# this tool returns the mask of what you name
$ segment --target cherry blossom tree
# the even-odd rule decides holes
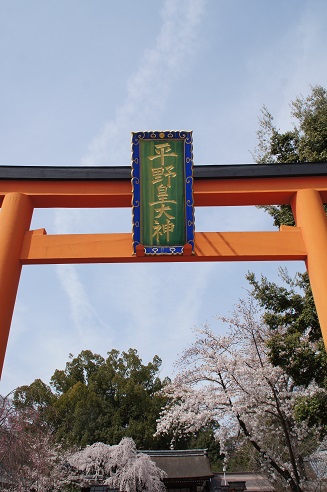
[[[72,482],[79,483],[84,486],[88,486],[91,483],[100,483],[120,490],[126,492],[163,492],[165,488],[162,481],[165,475],[146,454],[138,453],[134,441],[130,438],[123,438],[119,444],[111,446],[103,443],[96,443],[70,455],[67,460],[71,470],[66,478],[66,483]]]
[[[51,430],[43,423],[37,410],[33,409],[17,410],[13,404],[11,398],[7,397],[0,397],[0,459],[2,478],[7,484],[7,490],[12,490],[16,492],[23,492],[32,490],[35,492],[53,490],[59,478],[59,470],[58,465],[62,457],[60,446],[54,443],[54,439]]]
[[[296,386],[292,378],[279,367],[274,367],[269,360],[267,342],[271,334],[270,330],[263,322],[252,300],[242,301],[230,319],[218,318],[227,327],[223,335],[215,333],[207,326],[196,330],[196,338],[193,344],[185,350],[177,364],[179,371],[175,379],[163,391],[170,401],[163,410],[157,426],[157,434],[170,434],[177,437],[187,433],[193,433],[214,420],[218,423],[217,438],[220,442],[221,451],[226,457],[228,450],[226,444],[240,433],[255,451],[261,466],[273,482],[281,484],[283,490],[301,492],[309,489],[304,462],[304,458],[310,454],[319,443],[319,431],[317,427],[309,428],[305,421],[296,421],[294,414],[294,407],[298,398],[324,391],[313,383],[306,387]]]

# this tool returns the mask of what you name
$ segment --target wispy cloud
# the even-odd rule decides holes
[[[86,154],[82,160],[82,165],[92,166],[103,165],[117,165],[126,164],[130,157],[130,150],[126,143],[126,137],[132,130],[151,129],[160,123],[160,114],[163,110],[176,81],[183,74],[194,58],[195,49],[198,39],[200,22],[205,10],[205,0],[166,0],[163,5],[161,13],[161,23],[158,27],[158,35],[153,43],[149,39],[149,49],[141,55],[138,69],[132,74],[127,82],[125,99],[118,108],[114,118],[106,123],[99,133],[90,143]],[[104,326],[109,322],[101,320],[93,306],[87,289],[76,267],[69,265],[57,267],[59,280],[69,299],[72,320],[78,335],[87,341],[91,335],[91,331],[94,326]],[[74,225],[79,222],[80,211],[66,211],[57,211],[55,221],[55,232],[74,232]],[[151,299],[155,301],[156,280],[153,276],[147,275],[149,293],[152,292]],[[141,318],[145,316],[137,306],[137,301],[134,306],[139,315],[137,321],[142,324]],[[126,278],[120,278],[121,282],[126,282]]]
[[[58,274],[60,282],[68,298],[70,304],[71,314],[74,325],[77,329],[79,337],[85,343],[89,343],[93,338],[93,332],[94,328],[104,325],[101,319],[97,314],[90,301],[84,285],[80,280],[76,268],[72,265],[60,265],[58,268]]]
[[[70,309],[71,319],[76,336],[82,346],[86,346],[90,347],[94,336],[94,329],[106,329],[107,337],[110,337],[110,330],[107,325],[96,312],[89,297],[86,285],[81,279],[77,267],[69,265],[57,265],[56,270],[60,284],[66,294]],[[63,234],[68,233],[73,233],[75,228],[83,223],[85,213],[78,209],[60,211],[55,212],[54,223],[55,232]]]
[[[129,154],[129,148],[124,153],[120,150],[126,146],[126,136],[132,129],[137,130],[148,129],[149,124],[160,121],[159,114],[163,109],[175,82],[187,68],[192,61],[198,34],[198,27],[204,12],[205,0],[184,0],[177,2],[173,0],[165,0],[161,14],[161,26],[158,26],[158,36],[153,44],[153,48],[149,48],[141,57],[139,67],[136,72],[132,74],[127,83],[125,100],[117,110],[115,118],[107,122],[99,134],[90,143],[87,154],[82,160],[84,165],[117,165],[128,162]]]

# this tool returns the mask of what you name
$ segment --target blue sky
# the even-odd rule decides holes
[[[274,116],[277,127],[285,129],[291,126],[289,102],[300,94],[308,95],[311,85],[326,85],[327,71],[325,60],[327,4],[324,0],[142,0],[138,2],[127,0],[0,0],[0,165],[99,166],[130,164],[130,132],[142,130],[193,130],[195,164],[240,164],[253,162],[251,154],[256,145],[260,109],[265,104]],[[55,369],[64,367],[70,353],[76,355],[85,348],[104,355],[113,348],[124,350],[136,348],[146,363],[157,353],[163,360],[162,375],[171,375],[174,359],[193,340],[192,327],[207,322],[214,324],[215,315],[228,314],[238,299],[246,295],[247,284],[244,276],[248,270],[276,279],[279,265],[270,263],[203,264],[135,265],[27,266],[23,269],[0,388],[2,395],[39,377],[47,383]],[[130,232],[131,228],[131,210],[55,210],[35,210],[32,228],[45,227],[48,233]],[[253,207],[244,208],[196,209],[196,230],[272,230],[272,220]],[[301,263],[287,265],[291,273],[304,268]]]

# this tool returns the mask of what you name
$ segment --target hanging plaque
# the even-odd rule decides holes
[[[133,195],[133,250],[136,255],[162,255],[191,254],[194,250],[194,218],[193,195],[193,155],[192,132],[180,131],[153,131],[149,132],[132,132],[132,173]]]

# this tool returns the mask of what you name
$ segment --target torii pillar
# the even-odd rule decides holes
[[[295,218],[296,225],[301,228],[303,240],[305,245],[307,255],[305,261],[306,266],[316,307],[320,325],[326,348],[327,348],[327,219],[320,194],[316,189],[303,189],[298,190],[291,202],[293,214]]]
[[[23,242],[25,234],[29,229],[33,211],[31,200],[28,196],[17,192],[7,193],[4,198],[1,209],[0,218],[0,371],[3,364],[16,297],[22,266],[20,258]]]

